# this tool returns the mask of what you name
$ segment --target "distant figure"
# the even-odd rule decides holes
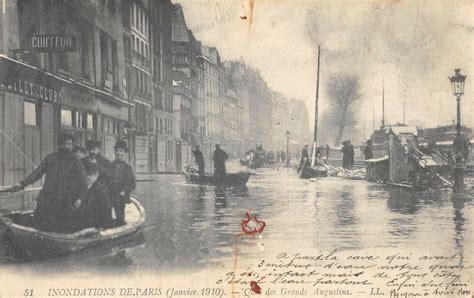
[[[216,148],[213,155],[214,165],[214,175],[217,176],[225,176],[226,172],[225,163],[229,157],[227,153],[223,150],[221,149],[219,144],[216,144],[215,147]]]
[[[350,141],[346,140],[347,141],[343,141],[342,144],[343,145],[342,150],[341,149],[343,155],[342,160],[342,167],[346,169],[351,169],[353,164],[354,151],[353,147],[350,143]]]
[[[125,205],[131,202],[130,197],[131,193],[135,188],[135,178],[131,167],[125,160],[125,154],[128,150],[127,145],[124,141],[120,140],[116,142],[114,147],[115,153],[115,160],[111,163],[109,189],[111,194],[113,207],[116,215],[117,225],[122,225],[126,224],[125,219]]]
[[[325,149],[325,154],[326,160],[329,160],[330,150],[330,148],[328,144],[326,144]]]
[[[285,162],[286,160],[286,156],[284,151],[280,151],[281,162]]]
[[[194,156],[196,164],[198,165],[198,169],[199,175],[203,176],[204,175],[205,167],[205,163],[204,158],[199,145],[196,145],[195,148],[194,152],[193,150],[192,152]]]
[[[44,184],[36,200],[37,204],[34,213],[33,221],[35,228],[45,231],[65,232],[69,232],[71,221],[73,214],[72,210],[79,207],[83,198],[85,197],[87,190],[86,176],[84,168],[82,164],[76,157],[72,151],[74,138],[72,135],[62,135],[60,138],[58,151],[50,154],[41,162],[39,166],[18,185],[15,187],[23,188],[34,183],[45,176]]]
[[[302,150],[300,163],[299,168],[301,169],[304,165],[308,163],[309,157],[308,149],[308,145],[304,145],[304,148]]]
[[[87,152],[85,148],[81,146],[74,146],[73,151],[73,152],[78,159],[81,160],[87,156]]]
[[[372,159],[373,157],[372,145],[372,141],[369,139],[368,138],[366,147],[364,148],[364,152],[365,160]]]
[[[101,184],[97,180],[99,176],[99,166],[94,163],[87,163],[85,167],[87,178],[87,194],[85,198],[82,202],[78,210],[74,225],[76,230],[81,230],[87,228],[107,228],[112,227],[112,204],[110,200],[110,195],[107,187]]]
[[[350,154],[350,168],[352,169],[354,165],[354,156],[355,154],[353,144],[352,146],[351,141],[348,141],[350,152],[349,150]]]

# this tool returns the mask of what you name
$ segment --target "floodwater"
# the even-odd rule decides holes
[[[42,261],[25,261],[14,256],[4,244],[0,244],[0,264],[38,268],[85,268],[122,267],[131,270],[139,269],[162,270],[199,269],[229,258],[233,253],[237,235],[241,234],[241,223],[247,211],[266,222],[265,230],[261,235],[267,252],[277,252],[282,243],[294,247],[321,251],[379,249],[415,249],[428,250],[434,247],[439,251],[463,255],[472,250],[473,200],[468,195],[458,196],[447,190],[426,192],[412,191],[361,181],[346,180],[335,177],[321,178],[316,181],[302,180],[297,177],[294,169],[283,168],[257,169],[255,175],[251,177],[246,189],[226,191],[219,188],[186,184],[184,177],[177,175],[161,175],[158,181],[138,182],[137,193],[148,215],[142,239],[132,247],[90,252],[73,257]]]

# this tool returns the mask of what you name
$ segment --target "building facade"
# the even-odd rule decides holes
[[[89,139],[98,139],[102,141],[102,154],[108,158],[113,158],[113,146],[117,138],[126,138],[129,121],[129,109],[132,105],[128,101],[126,86],[122,24],[119,1],[100,1],[87,3],[80,1],[45,1],[9,1],[3,4],[8,11],[1,16],[0,92],[1,136],[1,186],[8,186],[20,181],[35,168],[44,157],[55,150],[59,135],[63,132],[73,133],[77,138],[77,144],[82,145]]]

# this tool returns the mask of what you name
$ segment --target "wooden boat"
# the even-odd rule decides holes
[[[186,181],[191,184],[208,185],[228,187],[244,187],[252,174],[249,172],[241,172],[243,171],[235,173],[229,173],[225,175],[227,176],[220,177],[212,175],[200,175],[196,173],[185,173]]]
[[[313,167],[306,165],[301,169],[300,168],[298,172],[299,174],[301,179],[307,179],[319,177],[326,177],[327,175],[327,169],[322,165],[316,165]]]
[[[89,228],[70,234],[64,234],[52,232],[46,232],[38,230],[32,227],[33,212],[17,212],[2,216],[1,219],[7,228],[6,235],[7,239],[15,248],[20,250],[30,257],[34,258],[55,257],[105,245],[120,245],[129,241],[140,235],[145,221],[145,210],[135,197],[131,197],[131,204],[126,205],[125,213],[126,225],[104,230],[100,230],[95,228]]]

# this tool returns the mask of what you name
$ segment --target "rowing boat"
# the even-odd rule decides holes
[[[252,173],[248,172],[239,172],[235,173],[229,173],[224,176],[206,175],[201,175],[193,173],[185,173],[186,181],[191,184],[208,185],[227,187],[244,187],[248,181]]]
[[[51,257],[73,253],[87,249],[104,245],[121,245],[137,237],[141,233],[146,217],[144,208],[135,197],[131,197],[131,203],[126,205],[125,214],[125,219],[127,223],[125,225],[104,230],[100,230],[95,228],[88,228],[69,234],[41,231],[32,227],[33,211],[17,212],[4,215],[0,218],[7,228],[6,235],[7,241],[30,257],[36,258]]]

